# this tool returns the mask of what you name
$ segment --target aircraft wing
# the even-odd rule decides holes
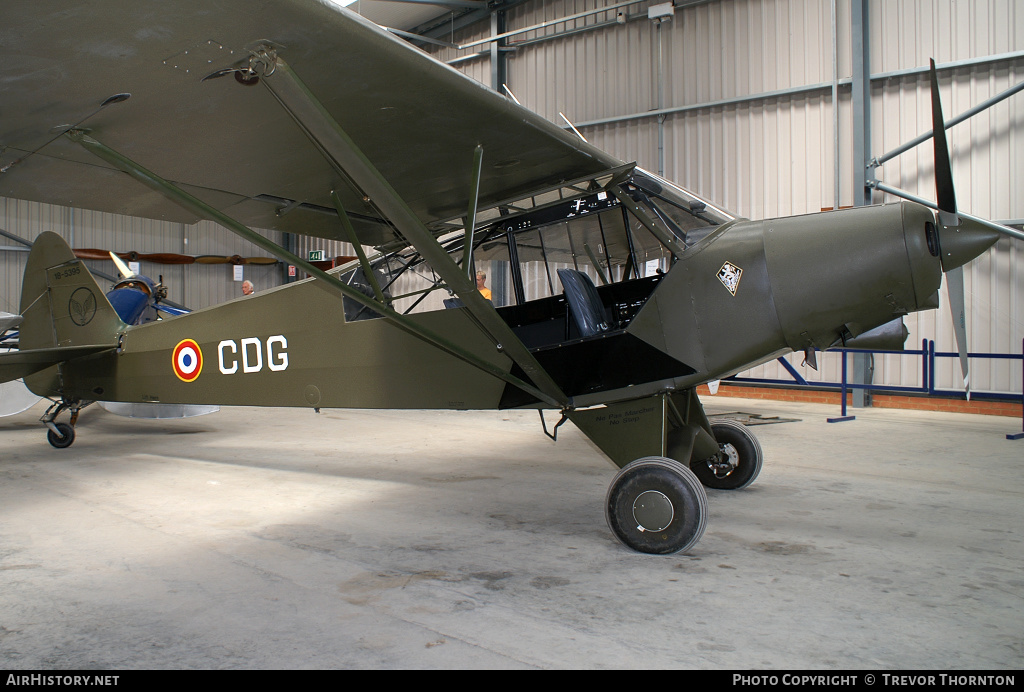
[[[16,315],[6,312],[0,311],[0,336],[10,329],[12,329],[20,325],[24,318],[20,315]]]
[[[395,238],[393,230],[359,191],[340,177],[264,87],[241,85],[231,76],[203,81],[205,76],[248,59],[248,49],[260,44],[272,45],[422,221],[429,225],[467,214],[475,147],[484,147],[479,209],[620,166],[621,162],[416,49],[358,16],[322,0],[180,0],[158,3],[133,0],[5,0],[0,35],[0,196],[190,223],[197,217],[98,159],[60,133],[77,124],[96,139],[248,226],[344,240],[329,194],[337,190],[362,242],[378,246]],[[129,99],[102,104],[115,94],[131,94]]]

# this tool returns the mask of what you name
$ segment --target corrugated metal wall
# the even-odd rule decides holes
[[[224,257],[269,257],[267,252],[212,222],[203,221],[193,225],[158,221],[10,199],[0,198],[0,228],[30,242],[40,233],[47,230],[59,233],[75,248],[95,248],[120,252],[173,253],[197,256],[208,255]],[[140,272],[156,280],[161,275],[168,288],[168,299],[194,310],[221,303],[241,296],[241,282],[234,279],[234,267],[230,264],[209,264],[173,265],[141,261]],[[27,251],[0,250],[0,310],[17,313],[20,301],[21,286]],[[310,250],[323,249],[326,258],[355,255],[350,244],[310,237],[295,237],[294,254],[306,259]],[[285,269],[281,264],[271,265],[244,264],[242,277],[253,282],[257,291],[280,285],[284,281]],[[87,260],[89,269],[117,277],[113,262]],[[277,243],[283,243],[281,232],[262,230],[261,233]],[[11,248],[21,247],[16,241],[0,236],[0,246]],[[110,289],[110,282],[97,277],[102,288]]]
[[[75,248],[92,248],[127,252],[254,257],[267,257],[267,252],[211,222],[201,222],[191,226],[9,199],[0,198],[0,228],[30,242],[40,233],[47,230],[59,233]],[[233,264],[168,265],[142,261],[139,271],[155,280],[162,275],[168,290],[168,299],[191,309],[199,309],[241,296],[241,283],[233,280]],[[10,312],[18,312],[26,252],[4,251],[0,253],[0,309]],[[258,290],[281,284],[282,271],[279,266],[244,265],[243,277],[252,280]],[[112,261],[88,261],[86,266],[113,276],[118,276]],[[0,245],[15,247],[17,243],[0,235]],[[270,238],[280,242],[279,233],[265,232]],[[110,288],[110,282],[99,279],[101,288]]]
[[[740,215],[754,219],[813,212],[835,205],[835,153],[831,84],[833,76],[831,3],[826,0],[718,0],[676,9],[674,19],[659,26],[646,18],[646,2],[619,10],[642,19],[536,42],[539,36],[553,36],[615,19],[613,11],[511,37],[510,45],[521,44],[508,60],[508,84],[523,104],[561,125],[560,111],[578,124],[589,141],[619,157],[656,172],[660,166],[658,117],[624,117],[663,108],[690,109],[666,114],[663,129],[665,176]],[[1024,4],[1014,0],[873,0],[869,5],[870,70],[874,76],[926,67],[930,56],[940,64],[1024,51]],[[992,219],[1024,219],[1024,95],[1017,95],[949,132],[958,200],[962,209]],[[1024,331],[1024,243],[1006,238],[966,270],[971,352],[1020,352]],[[879,155],[931,129],[927,77],[916,72],[871,82],[872,154]],[[939,72],[944,109],[948,119],[1024,80],[1024,56]],[[852,73],[851,3],[841,0],[837,3],[840,206],[854,203],[853,114],[849,83]],[[926,198],[935,199],[931,146],[929,142],[883,165],[877,178]],[[536,0],[508,12],[509,32],[602,6],[597,0]],[[956,351],[951,319],[943,290],[941,310],[908,316],[908,348],[920,348],[921,339],[935,339],[939,351]],[[972,360],[972,387],[977,391],[1021,392],[1020,363]],[[920,362],[906,355],[877,358],[876,383],[920,385]],[[839,381],[839,357],[824,353],[820,373],[801,366],[802,355],[789,358],[809,380]],[[938,386],[956,389],[960,379],[956,360],[939,360]],[[782,367],[773,361],[746,373],[756,378],[789,379]],[[486,59],[457,66],[486,84],[491,78]],[[462,44],[490,33],[482,23],[454,36]],[[659,31],[661,35],[663,86],[660,104],[658,92]],[[436,55],[443,60],[458,57],[460,52],[443,48]],[[876,202],[894,200],[876,193]]]

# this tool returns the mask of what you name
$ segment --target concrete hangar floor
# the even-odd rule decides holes
[[[710,519],[704,538],[689,554],[662,557],[636,554],[617,544],[603,518],[603,498],[615,469],[569,424],[554,444],[542,434],[535,412],[325,411],[229,408],[204,418],[135,422],[91,407],[81,414],[76,443],[66,451],[50,448],[37,421],[42,406],[0,421],[0,669],[436,668],[1017,669],[1024,667],[1021,603],[1024,592],[1024,443],[1004,438],[1020,428],[1020,419],[890,410],[858,410],[856,421],[828,425],[834,406],[708,397],[709,414],[740,411],[797,420],[755,427],[767,458],[760,478],[744,492],[709,491]]]

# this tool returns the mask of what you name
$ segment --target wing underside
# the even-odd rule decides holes
[[[394,232],[369,199],[330,164],[264,88],[243,85],[231,77],[203,80],[209,74],[244,63],[256,45],[273,46],[417,215],[427,226],[467,215],[475,148],[483,147],[479,205],[480,209],[568,181],[588,178],[623,164],[551,123],[433,59],[356,15],[316,0],[235,1],[185,0],[169,3],[110,0],[85,4],[66,0],[6,1],[0,41],[0,196],[190,223],[198,220],[192,214],[89,154],[60,133],[73,125],[248,226],[343,239],[330,193],[337,190],[363,243],[379,245],[394,238]],[[116,94],[131,94],[128,99],[109,99]]]

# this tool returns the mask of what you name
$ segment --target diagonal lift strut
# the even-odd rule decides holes
[[[378,312],[402,330],[522,390],[553,407],[564,407],[564,403],[516,377],[497,365],[462,347],[346,284],[337,277],[327,273],[283,248],[239,222],[79,130],[69,130],[65,135],[94,155],[128,174],[135,179],[202,218],[213,221],[262,248],[284,262],[295,265],[312,276],[339,290],[341,294]]]
[[[494,341],[498,349],[514,361],[545,396],[541,398],[562,408],[570,407],[570,400],[498,313],[490,302],[481,295],[464,268],[460,268],[411,209],[289,66],[272,50],[256,51],[250,64],[255,73],[261,75],[260,80],[332,166],[358,186],[416,249],[453,292],[459,297],[477,323]],[[481,153],[478,148],[474,154],[478,158]]]

